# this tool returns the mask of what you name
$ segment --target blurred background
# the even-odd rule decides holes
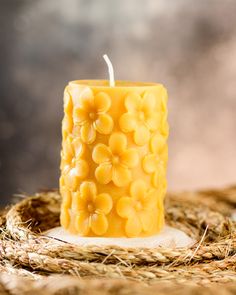
[[[126,0],[37,0],[0,0],[0,204],[10,203],[12,194],[31,193],[44,188],[53,188],[58,186],[61,134],[62,106],[63,89],[69,80],[89,78],[107,78],[107,68],[102,57],[104,53],[108,54],[113,63],[116,79],[162,82],[169,90],[169,119],[171,130],[169,141],[170,155],[168,176],[169,180],[169,190],[181,190],[224,186],[235,182],[236,150],[236,0],[148,0],[144,1]]]

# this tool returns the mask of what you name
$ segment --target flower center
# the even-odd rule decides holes
[[[89,113],[89,117],[91,120],[95,120],[96,116],[96,113],[95,112],[91,112]]]
[[[145,115],[143,111],[140,111],[138,117],[140,121],[144,121],[145,117]]]
[[[142,208],[142,203],[139,201],[137,201],[135,205],[135,209],[138,211],[140,211]]]
[[[120,161],[119,156],[115,155],[116,156],[113,156],[112,160],[112,164],[115,165],[119,163]]]
[[[91,203],[89,203],[87,207],[89,213],[93,213],[94,211],[94,205]]]

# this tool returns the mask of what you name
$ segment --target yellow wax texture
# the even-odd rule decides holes
[[[80,236],[121,237],[141,237],[154,235],[160,231],[164,224],[164,208],[163,204],[167,186],[166,173],[168,154],[167,140],[169,131],[167,120],[167,91],[161,84],[136,82],[116,81],[115,87],[110,87],[108,81],[100,80],[80,80],[70,82],[64,90],[64,117],[62,123],[62,138],[60,191],[62,198],[61,213],[60,218],[62,227],[71,233]]]

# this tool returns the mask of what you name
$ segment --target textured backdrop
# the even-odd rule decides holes
[[[210,186],[221,186],[235,181],[236,145],[236,0],[148,0],[144,1],[124,0],[79,1],[73,0],[0,0],[0,191],[1,203],[9,203],[12,193],[33,192],[41,188],[57,187],[61,135],[62,103],[63,89],[68,80],[87,78],[107,78],[107,69],[102,58],[103,53],[107,53],[113,61],[116,79],[152,81],[164,83],[169,91],[169,119],[171,130],[169,142],[170,149],[169,172],[169,189],[185,189]]]

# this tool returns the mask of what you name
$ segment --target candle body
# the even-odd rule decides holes
[[[116,82],[116,87],[109,87],[107,81],[83,81],[70,82],[64,91],[64,117],[62,125],[62,138],[60,192],[62,197],[61,214],[61,225],[71,233],[83,236],[126,237],[134,237],[149,236],[155,234],[161,230],[164,224],[164,209],[163,204],[167,186],[166,177],[166,169],[168,157],[168,149],[167,142],[168,134],[167,111],[167,91],[161,84],[146,83]]]

